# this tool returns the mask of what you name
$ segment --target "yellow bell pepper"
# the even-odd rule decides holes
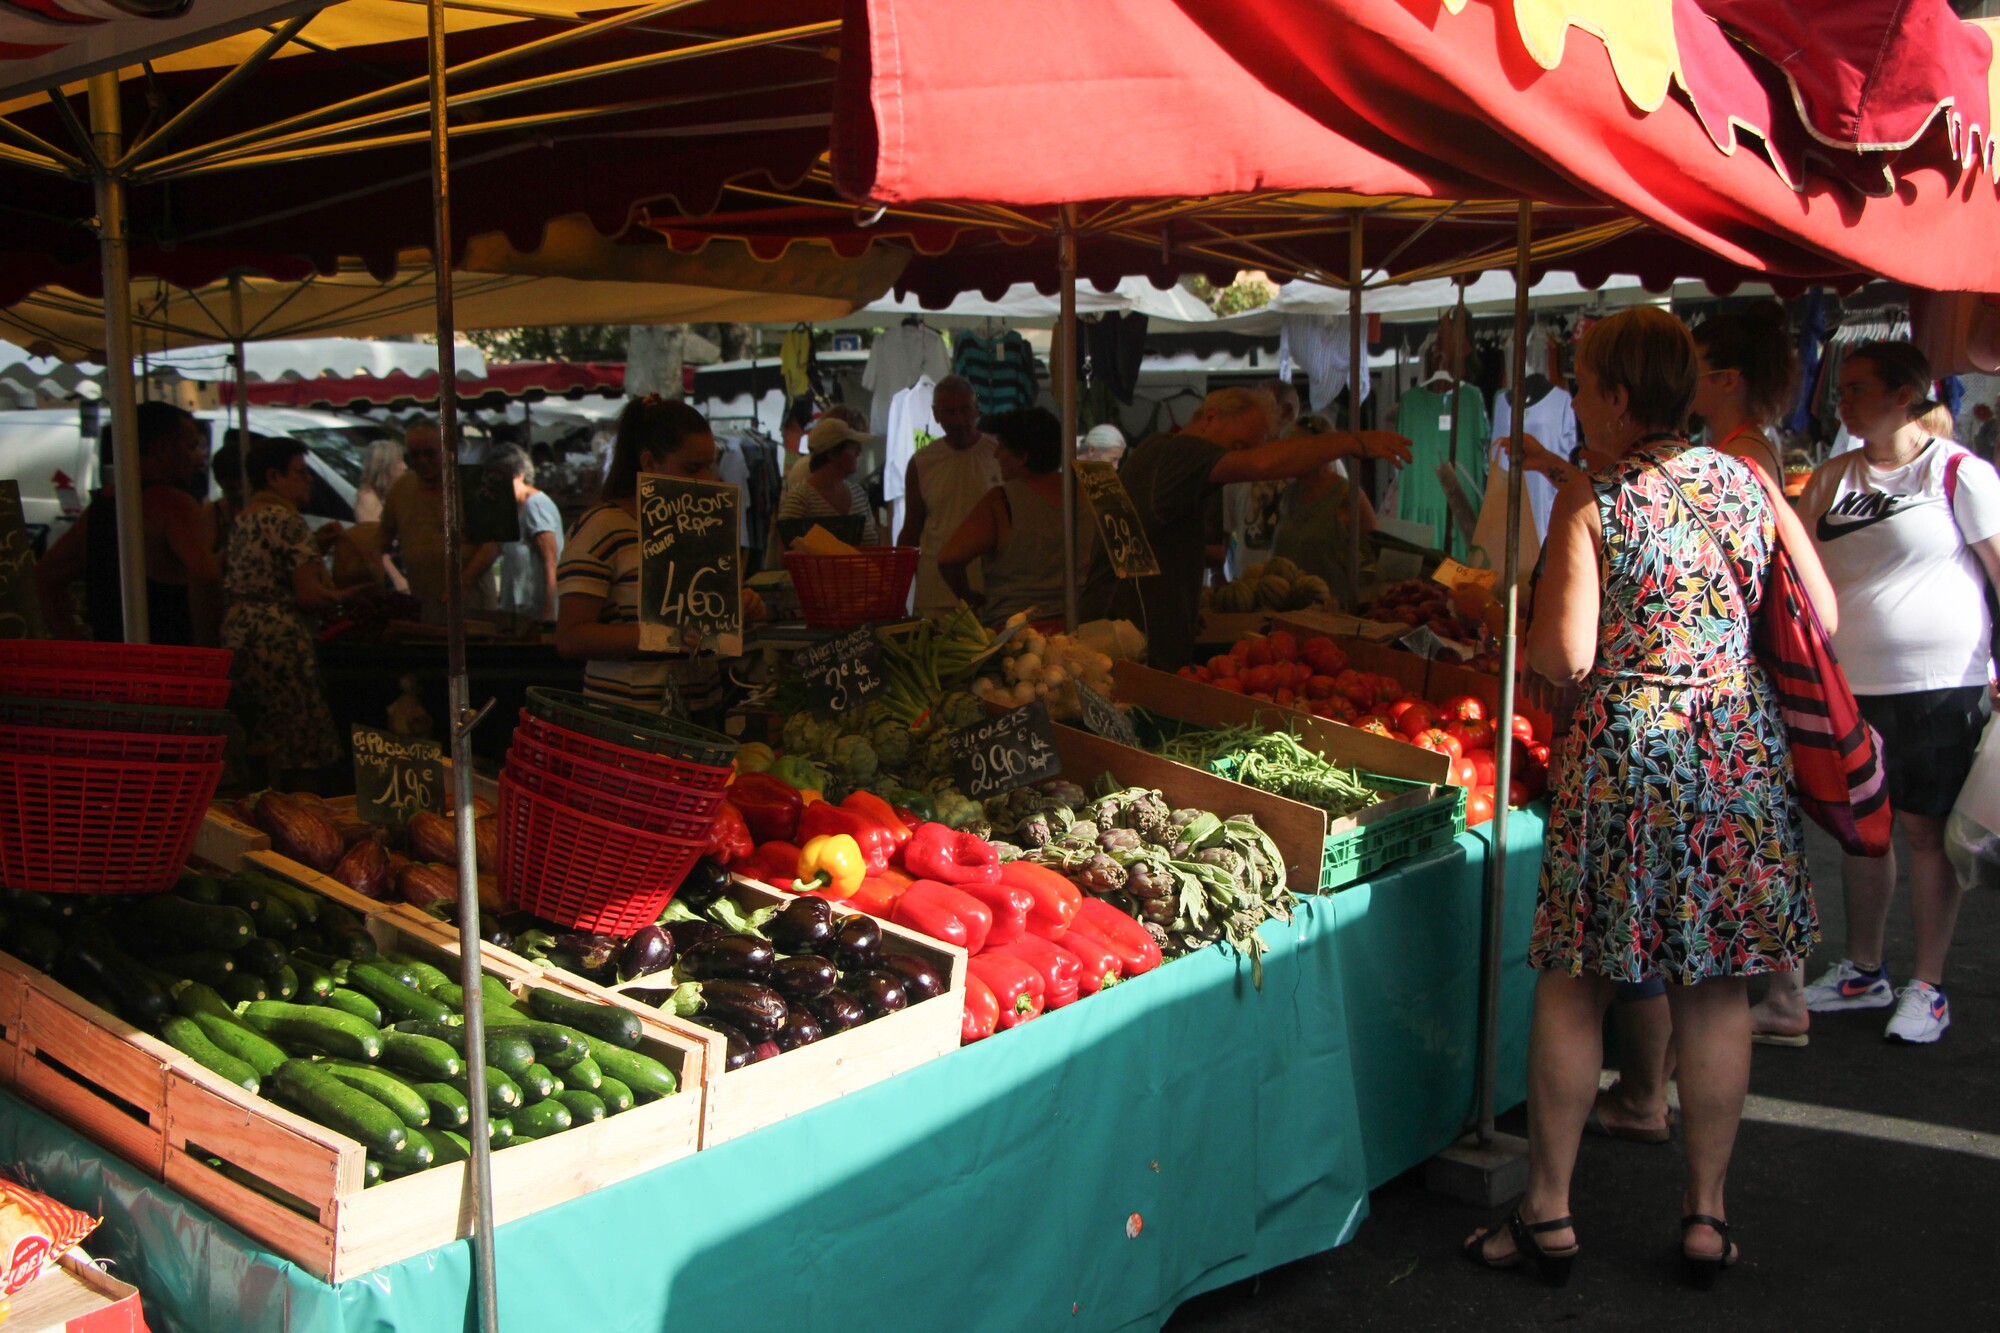
[[[810,892],[837,902],[853,897],[860,888],[867,871],[865,858],[856,840],[848,834],[830,834],[811,839],[801,849],[794,892]]]
[[[801,808],[824,801],[824,795],[820,790],[811,788],[803,788],[798,790],[801,798]]]

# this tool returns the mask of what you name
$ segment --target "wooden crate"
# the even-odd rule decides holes
[[[230,1084],[184,1060],[169,1071],[163,1177],[168,1183],[321,1279],[335,1283],[469,1235],[473,1213],[467,1164],[452,1164],[363,1189],[364,1150],[359,1143]],[[507,1147],[493,1157],[493,1209],[496,1223],[505,1223],[685,1156],[699,1147],[707,1046],[654,1024],[639,1048],[675,1071],[683,1092],[550,1138]],[[369,916],[366,927],[381,945],[454,969],[457,954],[392,912]],[[492,957],[482,957],[482,967],[520,995],[539,979]],[[209,1157],[222,1158],[237,1174],[227,1174],[208,1164]]]
[[[1286,629],[1302,638],[1323,635],[1336,638],[1355,637],[1380,645],[1392,644],[1412,627],[1400,623],[1379,621],[1337,612],[1291,611],[1278,613],[1273,619],[1271,629]]]
[[[594,998],[618,1001],[634,1009],[648,1022],[705,1044],[711,1071],[705,1090],[703,1147],[713,1146],[878,1082],[958,1048],[961,1039],[966,969],[966,951],[887,922],[881,922],[885,950],[918,956],[932,963],[947,980],[947,993],[809,1045],[733,1071],[725,1070],[726,1041],[721,1035],[623,995],[622,991],[658,988],[659,979],[641,979],[621,987],[604,988],[560,969],[546,970],[551,981]],[[739,875],[731,892],[755,908],[788,902],[795,896]],[[852,909],[835,904],[835,916],[859,915]]]
[[[218,802],[209,807],[192,847],[191,856],[196,862],[226,870],[236,869],[245,853],[268,850],[271,845],[269,835],[238,818],[232,810]]]
[[[0,952],[0,1084],[11,1087],[17,1082],[19,1032],[26,989],[31,980],[44,975],[10,955]]]
[[[1451,662],[1424,658],[1413,653],[1353,637],[1329,636],[1346,653],[1353,669],[1394,677],[1410,692],[1434,703],[1459,694],[1471,694],[1492,710],[1498,710],[1499,677]],[[1514,711],[1531,719],[1539,736],[1550,734],[1551,719],[1548,713],[1527,703],[1517,689]],[[1287,615],[1274,620],[1272,629],[1284,629],[1302,637],[1324,631],[1310,629],[1310,622],[1300,615]]]
[[[190,1063],[177,1051],[19,961],[6,956],[7,970],[20,981],[18,1022],[13,1029],[15,1047],[11,1084],[20,1095],[154,1176],[160,1177],[165,1148],[167,1083],[173,1071]]]

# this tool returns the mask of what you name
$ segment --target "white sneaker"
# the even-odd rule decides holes
[[[1896,1003],[1895,994],[1884,969],[1871,973],[1861,971],[1849,959],[1842,959],[1817,980],[1806,986],[1803,993],[1809,1012],[1821,1013],[1884,1008]]]
[[[1885,1040],[1903,1044],[1927,1044],[1937,1042],[1950,1026],[1950,1006],[1945,993],[1926,982],[1914,981],[1909,985],[1896,991],[1898,1002],[1896,1010],[1885,1031]]]

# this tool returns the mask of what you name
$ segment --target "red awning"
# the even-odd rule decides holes
[[[1317,189],[1461,199],[1529,198],[1560,205],[1613,205],[1747,270],[1805,276],[1860,271],[1934,288],[2000,290],[2000,205],[1984,148],[1993,47],[1985,28],[1953,19],[1943,0],[1867,3],[1825,25],[1816,6],[1788,27],[1781,0],[1710,4],[1731,32],[1691,0],[1656,5],[1514,0],[1020,0],[1004,9],[895,0],[854,0],[844,33],[834,158],[837,185],[847,197],[896,204],[945,198],[1023,205]],[[1843,146],[1837,99],[1855,85],[1866,91]],[[1750,29],[1767,41],[1792,40],[1783,66],[1745,45]],[[1925,124],[1908,144],[1877,145],[1865,135]]]
[[[458,379],[458,397],[461,407],[491,406],[515,399],[532,402],[552,397],[579,398],[589,395],[623,396],[625,366],[621,363],[520,362],[489,365],[486,377]],[[435,407],[439,399],[439,378],[435,373],[418,376],[392,375],[380,377],[330,378],[249,382],[246,388],[251,405],[355,411],[371,408]],[[225,380],[220,386],[222,403],[234,406],[235,385]]]

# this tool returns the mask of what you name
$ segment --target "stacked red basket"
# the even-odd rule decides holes
[[[11,888],[56,893],[152,893],[169,888],[181,872],[222,774],[231,655],[227,650],[98,643],[94,642],[0,641],[0,882]]]
[[[510,904],[546,919],[587,931],[623,935],[654,923],[706,846],[731,770],[737,742],[686,723],[564,691],[530,688],[500,781],[501,887]]]

